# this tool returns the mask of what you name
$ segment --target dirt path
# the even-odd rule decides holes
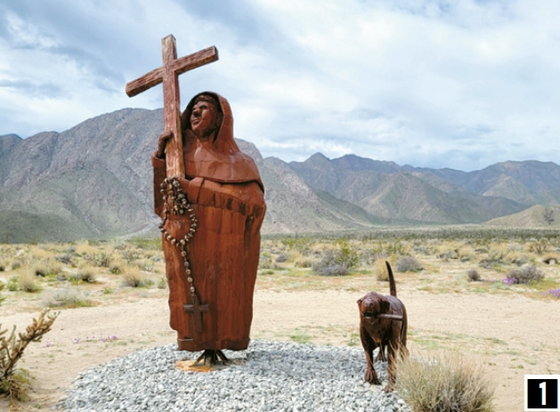
[[[434,294],[403,290],[399,295],[406,305],[409,315],[409,336],[410,348],[413,355],[427,348],[455,349],[484,363],[497,385],[496,400],[497,411],[509,412],[523,409],[523,374],[560,374],[560,301],[537,301],[517,295]],[[64,393],[80,371],[133,351],[174,342],[175,334],[168,326],[168,311],[166,298],[141,298],[137,301],[89,308],[63,310],[43,342],[29,345],[21,366],[27,368],[34,377],[32,399],[21,408],[25,411],[48,411]],[[357,336],[358,320],[356,301],[364,293],[327,291],[276,292],[256,291],[254,309],[253,338],[310,341],[317,344],[361,345]],[[3,328],[16,324],[21,331],[36,313],[15,313],[14,308],[0,307],[0,317]],[[0,410],[7,410],[7,403],[0,400]]]

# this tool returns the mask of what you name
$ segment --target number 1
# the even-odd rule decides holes
[[[546,381],[539,384],[539,388],[541,388],[541,403],[542,405],[546,405]]]

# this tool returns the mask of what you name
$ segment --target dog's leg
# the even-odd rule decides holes
[[[360,330],[360,336],[362,341],[362,345],[364,349],[366,360],[366,371],[364,380],[369,383],[377,385],[381,383],[378,378],[376,372],[374,368],[373,359],[373,351],[377,346],[373,340],[366,331],[365,332],[362,327]]]

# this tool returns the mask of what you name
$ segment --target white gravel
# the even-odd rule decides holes
[[[200,353],[177,351],[175,344],[139,351],[98,366],[80,374],[64,398],[52,409],[72,412],[115,411],[289,411],[353,411],[410,412],[410,409],[396,393],[386,394],[381,390],[386,383],[387,373],[386,363],[376,363],[376,369],[380,378],[384,381],[382,386],[373,386],[364,382],[365,359],[361,348],[322,346],[284,342],[258,340],[252,341],[247,351],[223,351],[232,362],[230,366],[209,373],[187,372],[176,368],[176,360],[196,359]]]

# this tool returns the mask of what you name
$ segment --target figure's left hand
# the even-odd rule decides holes
[[[165,158],[165,148],[167,144],[168,141],[173,138],[173,132],[169,131],[164,131],[160,136],[158,142],[158,149],[155,155],[158,158]]]

